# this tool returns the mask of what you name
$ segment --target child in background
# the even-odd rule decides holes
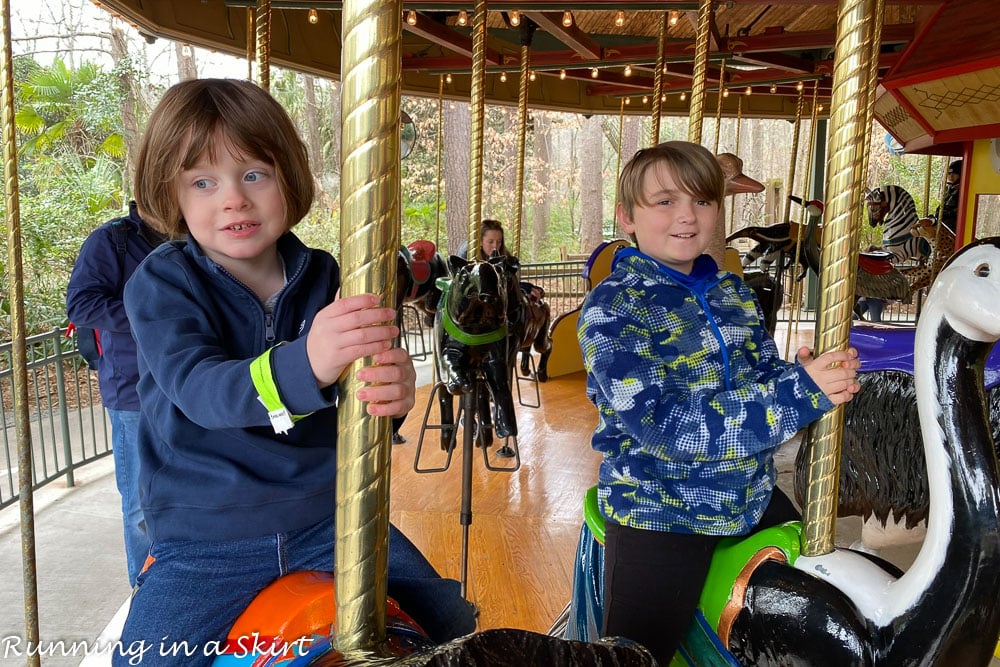
[[[587,394],[600,413],[591,445],[603,454],[598,487],[599,506],[606,519],[603,636],[625,636],[646,645],[662,665],[668,664],[694,616],[715,544],[724,536],[739,535],[800,517],[789,499],[775,485],[774,452],[782,442],[858,391],[856,350],[832,351],[814,358],[806,347],[798,351],[798,365],[781,360],[752,292],[737,276],[721,271],[705,251],[711,241],[724,191],[724,178],[712,153],[693,143],[672,141],[641,151],[624,167],[619,186],[617,220],[636,245],[617,254],[611,274],[587,295],[577,327],[587,375]]]
[[[353,361],[370,356],[377,365],[358,370],[358,380],[367,384],[356,393],[371,415],[389,417],[405,414],[414,404],[415,373],[407,351],[392,346],[395,313],[370,294],[339,298],[339,266],[329,253],[305,247],[289,230],[309,211],[314,195],[305,147],[286,113],[265,91],[247,81],[189,80],[169,88],[150,118],[137,163],[135,191],[144,220],[163,233],[189,239],[164,243],[141,265],[126,286],[125,302],[139,351],[141,417],[139,426],[140,492],[154,559],[139,576],[122,638],[124,647],[143,640],[150,647],[141,664],[209,664],[214,654],[204,648],[225,640],[232,623],[264,587],[290,571],[333,569],[338,379]],[[390,528],[388,592],[438,643],[474,630],[473,608],[460,597],[458,582],[441,578],[411,543],[395,527]],[[159,655],[158,647],[185,641],[193,654],[182,659]],[[127,664],[128,656],[116,655],[114,664]]]

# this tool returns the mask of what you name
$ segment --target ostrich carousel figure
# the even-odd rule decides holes
[[[905,573],[877,558],[842,548],[820,556],[800,555],[799,524],[790,523],[743,538],[733,538],[718,546],[701,600],[701,614],[688,637],[707,637],[708,645],[732,665],[988,665],[1000,627],[1000,579],[995,574],[1000,564],[1000,482],[983,386],[987,356],[1000,335],[1000,239],[994,238],[971,244],[955,255],[937,278],[916,329],[914,375],[930,497],[927,534],[915,561]],[[567,636],[592,636],[602,617],[600,585],[587,591],[588,559],[603,529],[602,518],[590,511],[582,532],[573,602],[577,613],[572,616]],[[590,597],[577,599],[585,590]]]

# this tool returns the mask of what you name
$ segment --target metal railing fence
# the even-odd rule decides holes
[[[100,399],[95,372],[90,371],[75,349],[75,340],[67,339],[64,327],[27,338],[27,375],[34,490],[63,477],[67,486],[74,486],[74,470],[112,452],[110,430]],[[11,342],[0,343],[0,395],[4,404],[0,416],[0,426],[3,430],[2,457],[0,461],[0,510],[18,501],[19,477],[14,416],[14,393]]]

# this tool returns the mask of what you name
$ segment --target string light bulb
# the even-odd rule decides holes
[[[669,17],[668,22],[671,27],[676,26],[679,20],[679,12],[676,10],[671,10],[669,13]]]
[[[615,16],[614,23],[616,27],[623,27],[625,20],[624,10],[618,10]]]
[[[818,112],[822,112],[824,109],[824,107],[821,103],[819,106],[818,104],[817,110]]]
[[[468,21],[468,15],[465,9],[459,11],[457,19],[457,23],[459,26],[463,26],[467,25]]]
[[[624,104],[626,105],[630,105],[631,99],[632,98],[626,97],[624,99]]]
[[[537,77],[536,72],[533,70],[529,72],[529,81],[533,81],[532,82],[536,81]]]
[[[796,90],[801,92],[803,90],[804,86],[804,82],[800,81],[796,84]]]
[[[632,69],[630,64],[626,64],[623,71],[623,75],[627,77],[631,76],[632,72]]]
[[[682,102],[686,100],[687,96],[686,97],[686,92],[681,92],[680,97],[680,99]]]
[[[445,76],[445,81],[447,84],[451,84],[453,80],[452,75],[451,73],[447,73]]]
[[[723,98],[727,98],[729,96],[729,92],[728,88],[724,88],[726,89],[723,89],[722,94]]]
[[[599,77],[599,72],[598,68],[594,67],[591,71],[591,77],[595,79]]]
[[[417,16],[415,10],[410,10],[408,11],[406,20],[407,24],[412,26],[416,25],[417,21]]]
[[[771,94],[775,94],[777,91],[777,85],[775,84],[771,84],[769,91]]]
[[[568,11],[564,11],[562,18],[562,25],[565,27],[571,27],[573,24],[573,17],[571,12],[567,10]]]
[[[520,25],[521,19],[520,14],[518,10],[512,10],[509,14],[509,21],[511,26],[516,27]]]
[[[749,96],[750,95],[752,94],[752,88],[751,86],[747,86],[747,87],[745,90],[745,95]]]
[[[501,72],[499,78],[502,83],[505,83],[507,80],[507,76],[506,72]]]
[[[318,23],[319,19],[317,9],[313,8],[308,10],[308,22],[314,25]]]
[[[567,73],[565,69],[561,69],[559,73],[559,76],[560,80],[565,80],[567,76]]]
[[[648,103],[649,99],[647,95],[644,95],[642,98],[642,102],[644,105]]]

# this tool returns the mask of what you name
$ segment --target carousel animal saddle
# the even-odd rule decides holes
[[[894,268],[890,260],[892,256],[889,252],[875,251],[877,252],[863,252],[859,254],[859,269],[873,275],[885,275],[891,272]]]
[[[416,240],[406,246],[407,252],[402,253],[413,279],[412,297],[416,296],[420,287],[435,279],[432,263],[436,254],[436,247],[434,243],[428,240]]]

